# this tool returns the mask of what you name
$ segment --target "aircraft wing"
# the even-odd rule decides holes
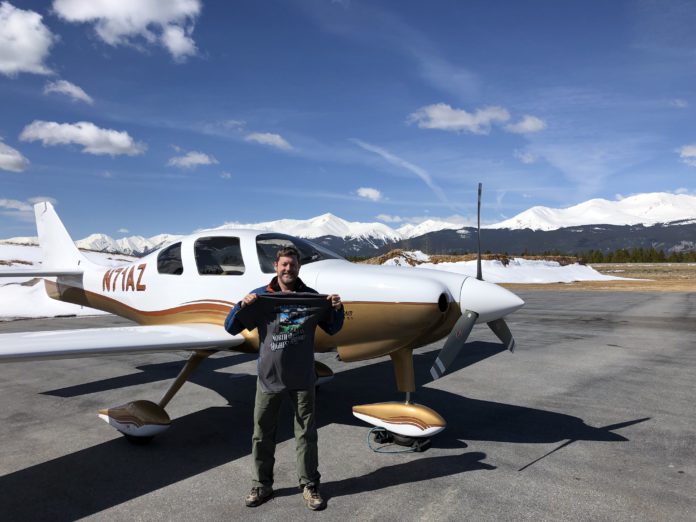
[[[0,363],[5,362],[41,359],[73,358],[107,354],[211,349],[216,350],[230,349],[243,343],[245,339],[240,335],[231,336],[222,327],[209,324],[187,324],[185,325],[151,325],[69,330],[25,332],[0,334]]]

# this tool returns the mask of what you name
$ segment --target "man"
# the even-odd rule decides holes
[[[318,452],[315,413],[314,332],[317,324],[330,335],[337,333],[343,325],[344,313],[340,297],[336,294],[321,296],[313,289],[306,286],[299,277],[300,264],[298,251],[292,246],[278,250],[274,264],[276,275],[266,287],[257,288],[243,298],[230,312],[225,322],[225,330],[234,335],[246,328],[252,330],[257,326],[260,340],[252,445],[254,472],[251,491],[245,498],[246,505],[254,508],[272,497],[273,473],[276,428],[279,410],[284,397],[290,397],[294,412],[294,429],[296,444],[297,472],[304,499],[311,510],[322,510],[326,505],[319,492]]]

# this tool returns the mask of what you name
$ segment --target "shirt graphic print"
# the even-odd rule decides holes
[[[308,389],[313,386],[315,381],[314,358],[314,341],[316,325],[331,322],[331,305],[326,295],[310,293],[274,293],[259,295],[254,303],[243,308],[237,313],[237,318],[247,330],[258,329],[260,343],[258,365],[258,374],[263,390],[269,392],[278,392],[287,389]]]

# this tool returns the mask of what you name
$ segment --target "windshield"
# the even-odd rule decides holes
[[[276,273],[273,265],[276,260],[276,252],[281,248],[293,246],[300,252],[300,264],[303,265],[322,260],[329,259],[344,259],[344,258],[326,248],[306,240],[282,234],[270,233],[258,235],[256,239],[258,257],[262,272],[267,273]]]

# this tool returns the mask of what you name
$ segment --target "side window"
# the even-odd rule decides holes
[[[245,271],[245,267],[241,253],[239,238],[222,236],[220,237],[205,237],[197,239],[194,245],[194,252],[198,273],[202,275],[242,275]]]
[[[183,266],[181,256],[181,242],[172,245],[163,250],[158,256],[157,261],[157,269],[160,274],[166,274],[181,275],[183,272]]]
[[[302,266],[317,261],[327,259],[343,259],[341,256],[321,246],[306,240],[282,234],[270,233],[257,235],[256,243],[259,262],[262,272],[267,273],[275,273],[274,264],[276,257],[276,252],[281,248],[294,246],[300,253],[300,262]]]

